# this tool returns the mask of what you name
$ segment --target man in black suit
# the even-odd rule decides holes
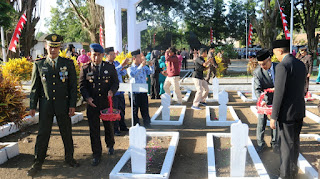
[[[267,49],[263,49],[258,52],[257,53],[257,57],[258,63],[260,67],[256,68],[254,72],[253,73],[254,81],[254,85],[255,95],[258,97],[263,93],[265,89],[272,88],[274,88],[275,66],[276,68],[277,63],[275,63],[271,62],[270,54],[268,50]],[[268,119],[267,115],[263,114],[258,114],[257,128],[256,131],[257,142],[258,146],[257,151],[259,153],[264,149],[265,145],[264,136],[266,124]],[[267,93],[265,96],[263,103],[265,105],[272,105],[273,95],[273,93]],[[276,129],[271,130],[271,135],[272,139],[271,141],[271,145],[275,150],[276,144]]]
[[[273,42],[273,52],[280,62],[276,68],[275,85],[275,89],[274,93],[272,115],[271,114],[270,126],[272,129],[276,129],[276,121],[279,134],[280,148],[280,157],[281,161],[280,170],[280,178],[295,178],[298,172],[297,161],[299,154],[299,145],[300,141],[299,137],[305,115],[304,87],[307,73],[305,66],[302,62],[289,53],[290,41],[288,40],[278,40]]]
[[[79,82],[80,88],[81,93],[83,97],[87,102],[87,114],[90,132],[91,146],[93,154],[92,166],[97,166],[100,162],[101,157],[102,153],[102,148],[100,136],[100,111],[109,107],[108,96],[113,96],[117,91],[119,87],[119,82],[117,72],[114,65],[107,62],[102,61],[104,53],[103,47],[99,44],[90,44],[91,52],[91,62],[81,67]],[[113,147],[115,142],[114,137],[114,127],[112,121],[102,121],[105,129],[105,141],[109,149],[108,153],[111,155],[115,152]]]

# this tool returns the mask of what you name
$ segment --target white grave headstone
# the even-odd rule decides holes
[[[162,111],[162,120],[165,121],[170,121],[170,108],[171,96],[166,93],[165,93],[161,95],[161,105],[163,106]]]
[[[214,77],[212,82],[213,90],[213,99],[218,100],[219,94],[219,82],[216,76],[215,79]]]
[[[224,90],[220,92],[218,97],[219,109],[219,121],[226,121],[227,119],[227,104],[229,100],[228,97],[228,93]]]
[[[257,98],[255,94],[254,85],[254,78],[252,78],[252,100],[257,100]]]
[[[139,124],[136,124],[136,126],[130,128],[129,133],[129,140],[131,159],[131,163],[132,173],[138,174],[142,174],[146,173],[146,148],[145,150],[146,144],[146,129],[143,127],[139,126]]]
[[[233,177],[244,177],[245,171],[246,158],[248,139],[248,133],[249,129],[247,124],[242,124],[240,120],[238,123],[231,124],[231,151],[230,172],[230,176]]]

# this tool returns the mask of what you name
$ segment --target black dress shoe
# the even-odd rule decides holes
[[[41,167],[33,167],[29,169],[27,173],[27,175],[33,177],[40,171],[41,171]]]
[[[128,131],[130,130],[126,127],[122,127],[124,128],[120,128],[120,131]]]
[[[99,164],[101,160],[101,158],[99,157],[95,157],[97,158],[93,158],[91,164],[92,166],[96,166],[99,165]]]
[[[114,133],[115,136],[120,136],[121,134],[122,133],[118,130],[114,131]]]
[[[108,154],[111,155],[115,154],[114,153],[114,148],[112,147],[110,148],[109,149]]]
[[[65,163],[72,167],[78,167],[81,165],[74,159],[72,159],[68,161],[64,161],[67,162]]]
[[[265,144],[261,145],[263,146],[258,146],[256,151],[258,152],[256,153],[261,153],[264,149],[265,148]]]

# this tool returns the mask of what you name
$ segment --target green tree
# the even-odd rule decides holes
[[[5,28],[11,27],[10,26],[12,22],[12,16],[10,15],[14,10],[7,2],[1,1],[0,2],[0,26],[1,26]]]
[[[66,0],[57,0],[57,7],[60,7],[58,8],[52,8],[51,11],[51,17],[49,21],[47,21],[47,26],[48,24],[50,33],[56,33],[63,36],[64,38],[64,42],[91,42],[88,38],[88,32],[83,29],[81,24],[77,17],[75,16],[73,11],[72,8],[67,5],[64,4],[66,4]],[[81,7],[83,13],[87,14],[87,11],[86,6]]]
[[[316,52],[316,51],[318,44],[320,35],[319,33],[315,34],[315,30],[320,27],[320,4],[319,0],[300,0],[298,1],[296,0],[295,5],[296,13],[300,23],[300,26],[304,29],[307,34],[308,46],[308,48],[314,52]]]

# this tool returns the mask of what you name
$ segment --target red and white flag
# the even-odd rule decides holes
[[[26,11],[25,11],[19,20],[16,27],[11,40],[9,46],[9,50],[16,53],[16,47],[19,42],[19,39],[21,35],[21,33],[25,24],[26,24],[27,19],[26,15]]]
[[[100,44],[104,49],[104,38],[102,37],[104,37],[103,33],[103,29],[101,24],[100,26],[99,33],[99,38]]]
[[[210,28],[210,44],[214,43],[213,42],[213,31],[211,26]]]
[[[290,40],[291,35],[289,30],[288,29],[288,23],[285,18],[286,16],[287,15],[283,13],[284,10],[281,6],[280,8],[280,12],[281,18],[283,25],[283,27],[285,35],[286,40]]]
[[[155,46],[156,40],[155,41],[156,33],[154,33],[153,38],[153,43]]]
[[[252,44],[252,32],[253,28],[251,23],[250,22],[249,29],[248,42],[248,46],[251,46]]]

